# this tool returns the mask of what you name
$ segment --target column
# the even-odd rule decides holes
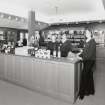
[[[35,35],[35,11],[32,10],[28,12],[28,32],[29,36],[28,34],[28,40],[30,40],[31,36]]]

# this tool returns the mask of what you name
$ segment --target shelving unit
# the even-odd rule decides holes
[[[83,48],[85,40],[84,31],[85,30],[73,30],[73,32],[74,33],[70,34],[70,38],[69,39],[71,42],[74,48]]]
[[[60,34],[62,36],[64,32],[67,35],[67,39],[70,40],[71,43],[74,48],[83,48],[84,45],[84,42],[85,42],[85,36],[84,36],[84,32],[85,30],[80,30],[80,29],[78,30],[78,28],[77,29],[76,28],[74,30],[72,30],[70,28],[69,29],[56,29],[56,30],[50,30],[47,33],[45,32],[46,33],[45,40],[47,43],[49,40],[48,40],[49,35],[51,34],[51,35],[55,35],[57,38]],[[52,33],[52,34],[51,33]]]
[[[17,37],[17,31],[12,29],[4,28],[0,28],[0,33],[1,31],[0,36],[0,42],[1,40],[4,44],[8,44],[8,42],[12,42],[16,43]]]
[[[23,38],[28,31],[26,30],[15,29],[14,27],[14,29],[12,28],[0,27],[0,43],[3,42],[4,44],[8,44],[8,42],[14,42],[14,45],[16,45],[17,41],[21,40],[20,39],[20,33],[23,33]]]

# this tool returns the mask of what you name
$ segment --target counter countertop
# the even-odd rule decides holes
[[[12,54],[0,53],[0,55],[13,56],[23,57],[27,58],[31,58],[33,60],[38,60],[47,61],[51,62],[49,61],[53,62],[57,62],[61,63],[59,62],[68,63],[75,63],[80,61],[79,58],[75,57],[67,58],[68,57],[63,58],[65,57],[58,58],[55,58],[51,57],[50,59],[46,58],[47,59],[43,58],[37,58],[33,56],[26,56],[22,55],[22,56],[14,54]]]

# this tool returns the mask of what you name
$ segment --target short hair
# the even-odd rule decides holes
[[[86,29],[85,32],[86,35],[86,31],[89,31],[91,35],[91,37],[93,37],[93,33],[92,29]]]

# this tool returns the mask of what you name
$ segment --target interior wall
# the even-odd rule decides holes
[[[97,23],[93,25],[93,29],[100,30],[105,30],[105,23]]]

